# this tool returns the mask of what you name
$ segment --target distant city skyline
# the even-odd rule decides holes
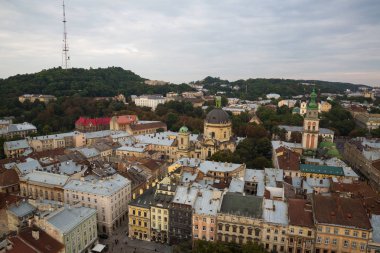
[[[321,1],[303,1],[299,0],[281,1],[253,1],[249,0],[223,1],[175,1],[171,0],[155,1],[90,0],[76,1],[66,0],[66,14],[71,67],[86,68],[116,66],[128,69],[145,78],[169,81],[175,83],[188,82],[202,79],[207,76],[212,76],[230,80],[253,78],[276,78],[309,79],[348,82],[376,86],[380,86],[380,1],[373,0]],[[48,1],[6,0],[1,3],[0,14],[0,51],[1,55],[0,70],[0,78],[6,78],[13,75],[36,72],[61,65],[63,29],[62,20],[62,0]]]

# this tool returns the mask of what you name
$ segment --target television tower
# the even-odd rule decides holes
[[[68,67],[68,61],[70,60],[68,43],[67,40],[66,20],[65,9],[65,4],[64,0],[63,1],[63,36],[63,40],[62,57],[62,68],[67,69]]]

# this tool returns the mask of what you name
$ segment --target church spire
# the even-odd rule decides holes
[[[221,108],[222,102],[221,101],[221,97],[220,96],[216,96],[215,98],[216,108]]]
[[[318,109],[318,105],[316,101],[317,95],[315,91],[315,88],[313,88],[313,90],[311,94],[310,95],[310,101],[308,105],[308,109]]]

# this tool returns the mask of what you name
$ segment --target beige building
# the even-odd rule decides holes
[[[315,230],[314,226],[312,204],[306,200],[302,199],[288,199],[288,217],[289,223],[287,232],[288,234],[288,246],[287,253],[310,253],[314,252],[315,239]]]
[[[316,150],[318,146],[319,127],[318,108],[316,101],[316,95],[315,91],[313,91],[310,96],[311,98],[309,103],[307,109],[306,115],[304,120],[302,138],[302,146],[304,150]]]
[[[235,193],[226,193],[223,197],[222,203],[217,215],[217,240],[223,242],[232,242],[242,244],[249,242],[260,242],[262,235],[262,210],[263,198],[255,196],[246,196]]]
[[[204,134],[200,136],[195,134],[191,134],[186,126],[180,128],[179,133],[171,132],[163,132],[152,134],[135,136],[136,143],[143,144],[148,144],[147,150],[159,152],[161,154],[161,158],[172,162],[183,157],[196,158],[205,160],[216,152],[222,150],[229,150],[234,153],[237,145],[237,138],[232,136],[232,124],[229,115],[224,110],[220,108],[220,101],[218,101],[217,107],[208,113],[204,122]]]
[[[194,210],[192,219],[192,223],[193,231],[192,229],[193,240],[199,240],[197,239],[213,242],[217,240],[217,212],[221,202],[222,198],[222,191],[215,189],[202,189],[198,192],[198,196],[195,202],[194,206]]]
[[[263,231],[261,241],[263,243],[265,250],[269,251],[278,252],[287,252],[288,247],[287,227],[288,229],[288,209],[287,205],[284,201],[280,200],[268,199],[264,199],[263,204],[263,220],[264,218],[263,227]]]
[[[97,210],[98,231],[101,233],[111,234],[116,228],[121,226],[122,222],[128,218],[128,203],[131,198],[131,182],[127,179],[115,173],[114,175],[104,178],[86,177],[79,180],[72,180],[67,183],[64,188],[65,199],[65,203],[73,205],[79,203],[83,205]]]
[[[175,195],[176,185],[173,185],[160,183],[157,186],[156,190],[154,194],[154,200],[152,203],[150,212],[151,216],[151,239],[156,242],[167,243],[169,235],[169,207],[170,203]]]
[[[356,123],[359,127],[364,128],[369,130],[373,130],[379,128],[380,124],[380,114],[371,114],[367,112],[363,112],[365,113],[357,113],[354,117],[354,119]]]
[[[69,176],[65,175],[52,173],[43,171],[34,171],[21,177],[20,178],[20,192],[21,196],[30,197],[34,199],[39,199],[39,198],[61,202],[65,201],[64,200],[64,194],[63,186],[69,181]]]
[[[315,253],[322,253],[326,252],[331,253],[348,252],[353,253],[358,252],[366,252],[368,243],[372,236],[372,227],[366,212],[362,204],[360,199],[343,198],[335,197],[331,197],[319,195],[315,195],[313,198],[314,222],[316,227],[316,234]]]
[[[159,104],[165,104],[163,103],[167,102],[167,98],[162,96],[163,95],[142,95],[138,97],[132,97],[132,101],[137,105],[135,106],[145,107],[149,107],[154,111]]]
[[[86,252],[95,246],[96,242],[98,241],[96,209],[79,206],[65,206],[51,213],[45,217],[37,218],[37,225],[55,239],[63,244],[64,244],[66,253]]]
[[[37,152],[49,150],[60,148],[66,148],[81,147],[85,145],[86,143],[86,139],[84,134],[79,132],[67,132],[69,133],[55,134],[43,136],[31,137],[27,139],[28,142],[31,147]]]
[[[19,101],[22,103],[26,102],[24,101],[28,101],[31,103],[35,102],[37,100],[41,102],[46,103],[46,104],[57,99],[56,97],[51,95],[33,94],[25,94],[21,96],[19,96]]]
[[[151,240],[151,205],[154,201],[154,189],[151,188],[146,191],[136,199],[132,200],[129,204],[129,211],[128,215],[129,221],[128,228],[129,226],[129,237],[136,239],[144,240],[149,241]],[[153,206],[152,210],[156,211]],[[158,209],[156,214],[154,215],[158,215]]]

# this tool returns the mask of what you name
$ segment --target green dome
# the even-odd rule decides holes
[[[187,133],[188,132],[188,128],[186,126],[182,126],[179,130],[180,133]]]
[[[298,107],[294,107],[292,111],[292,113],[300,113],[300,108]]]
[[[311,109],[318,109],[318,104],[316,102],[317,95],[315,91],[315,89],[313,89],[312,93],[310,95],[310,101],[308,105],[308,108]]]

